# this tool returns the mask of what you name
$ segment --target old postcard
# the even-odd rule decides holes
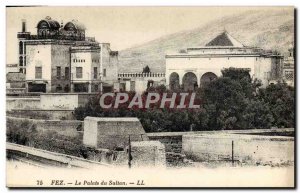
[[[295,38],[295,7],[99,7],[62,7],[44,6],[26,7],[6,6],[6,163],[7,187],[64,188],[70,187],[87,188],[136,188],[183,187],[187,188],[246,187],[272,188],[279,187],[291,188],[295,187]]]

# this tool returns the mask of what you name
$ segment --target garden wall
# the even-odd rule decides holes
[[[146,166],[151,167],[165,167],[166,165],[166,159],[165,148],[163,144],[158,141],[136,141],[131,143],[131,148],[132,152],[131,154],[133,159],[132,160],[132,166],[135,167],[144,167]]]
[[[127,146],[129,141],[129,136],[132,141],[142,141],[149,140],[140,122],[137,118],[124,117],[120,118],[88,117],[84,118],[84,130],[83,143],[88,146],[96,148],[104,148],[111,149],[118,148],[123,148]]]
[[[147,135],[149,138],[149,140],[155,141],[159,141],[163,144],[165,145],[165,151],[168,152],[181,153],[182,149],[182,135],[173,135],[175,136],[169,135],[151,135],[147,134]]]
[[[232,158],[232,140],[233,142],[233,159],[242,163],[264,164],[268,164],[272,165],[277,164],[288,164],[294,162],[294,137],[272,136],[249,135],[239,134],[199,134],[197,135],[184,135],[182,139],[182,147],[183,153],[192,158],[196,161],[223,161],[228,160],[229,162]]]
[[[39,109],[40,107],[40,98],[36,97],[38,98],[6,98],[6,110],[9,111],[13,109],[19,110],[20,109]]]
[[[57,120],[41,120],[31,119],[21,118],[11,117],[7,117],[7,120],[11,120],[15,122],[24,122],[28,121],[33,124],[38,131],[43,132],[55,131],[56,132],[59,134],[66,136],[82,138],[82,132],[79,131],[81,131],[83,127],[83,123],[82,121],[72,120],[63,120],[65,121]]]
[[[7,115],[10,116],[23,118],[34,119],[57,120],[75,120],[74,113],[74,111],[72,110],[44,110],[38,109],[30,110],[24,109],[20,109],[18,110],[12,110],[7,112]]]

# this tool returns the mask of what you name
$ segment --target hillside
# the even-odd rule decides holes
[[[120,63],[119,72],[141,72],[143,68],[147,65],[149,66],[152,72],[165,72],[165,62],[164,58],[166,53],[180,50],[192,46],[203,46],[213,38],[224,30],[224,27],[234,37],[247,46],[258,46],[267,49],[277,50],[284,54],[286,53],[290,44],[294,42],[294,12],[286,10],[266,11],[258,10],[260,11],[249,11],[242,14],[228,16],[207,24],[194,30],[186,31],[165,36],[147,43],[124,50],[120,51],[119,57]]]

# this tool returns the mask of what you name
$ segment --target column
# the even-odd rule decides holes
[[[46,93],[51,93],[51,81],[48,81],[46,84]]]
[[[181,87],[182,84],[183,79],[182,81],[182,79],[184,75],[184,71],[183,73],[181,72],[177,72],[179,76],[179,84]]]
[[[92,89],[92,85],[91,80],[88,84],[88,93],[91,93]]]
[[[200,88],[200,82],[201,84],[200,78],[201,80],[202,74],[200,73],[196,73],[197,81],[198,88]]]
[[[74,83],[71,83],[70,86],[70,92],[73,93],[74,91]]]
[[[28,82],[25,82],[25,92],[28,93]]]

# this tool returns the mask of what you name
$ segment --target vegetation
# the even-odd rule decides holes
[[[278,127],[294,127],[294,125],[295,119],[294,121],[295,113],[295,93],[294,88],[290,87],[285,84],[283,84],[277,83],[279,84],[274,84],[269,86],[265,89],[260,89],[260,95],[258,96],[261,101],[265,101],[268,105],[271,113],[274,119],[273,124]]]
[[[196,102],[201,104],[200,109],[174,109],[166,108],[162,109],[158,108],[160,101],[152,105],[150,109],[139,108],[128,109],[126,104],[117,109],[112,108],[106,109],[102,109],[99,104],[99,98],[91,99],[85,107],[80,107],[75,110],[75,115],[77,119],[82,120],[87,116],[104,117],[138,117],[146,131],[147,132],[178,131],[184,131],[217,130],[265,128],[278,127],[294,127],[294,107],[295,103],[294,98],[294,88],[290,87],[284,83],[272,84],[265,88],[261,88],[261,84],[259,80],[252,81],[247,70],[237,69],[227,69],[222,72],[222,76],[198,89]],[[146,92],[141,95],[144,101],[149,92],[156,92],[160,94],[163,92],[172,93],[163,86],[155,88],[151,88]],[[135,92],[129,92],[130,99],[134,96]],[[179,104],[179,99],[176,99],[176,103]],[[185,101],[188,103],[189,99]]]
[[[6,134],[8,142],[15,143],[28,146],[46,150],[75,156],[85,158],[87,158],[89,152],[94,150],[89,149],[83,145],[81,141],[77,138],[73,137],[68,137],[60,135],[56,132],[38,132],[35,127],[33,123],[29,121],[16,121],[8,118],[7,123],[7,130]]]
[[[150,73],[151,72],[149,66],[147,64],[147,66],[143,68],[143,73]]]
[[[120,105],[117,109],[113,108],[105,109],[101,108],[99,104],[99,97],[90,100],[85,107],[80,107],[75,109],[75,115],[77,119],[82,120],[87,116],[102,117],[138,117],[147,132],[168,131],[188,131],[192,129],[195,130],[202,130],[203,128],[207,128],[207,123],[208,119],[206,111],[202,108],[198,109],[177,109],[169,108],[170,103],[166,103],[166,108],[159,108],[161,100],[154,104],[149,105],[152,108],[138,108],[137,106],[133,106],[133,108],[128,109],[129,102],[131,101],[135,94],[134,92],[128,92],[129,98],[128,102]],[[141,97],[143,101],[146,101],[146,98],[149,92],[155,92],[161,95],[166,92],[171,96],[172,92],[166,90],[165,86],[160,86],[156,88],[150,88],[148,92],[144,92]],[[175,105],[180,104],[180,99],[178,94],[175,101]],[[104,102],[105,104],[112,103],[111,98],[107,98]],[[185,104],[188,105],[190,95],[186,99]],[[197,105],[197,98],[195,102]]]
[[[18,117],[25,118],[34,119],[32,118],[37,119],[49,120],[50,118],[48,114],[44,112],[38,112],[29,110],[23,111],[15,110],[11,110],[13,111],[8,111],[6,112],[6,116]]]

